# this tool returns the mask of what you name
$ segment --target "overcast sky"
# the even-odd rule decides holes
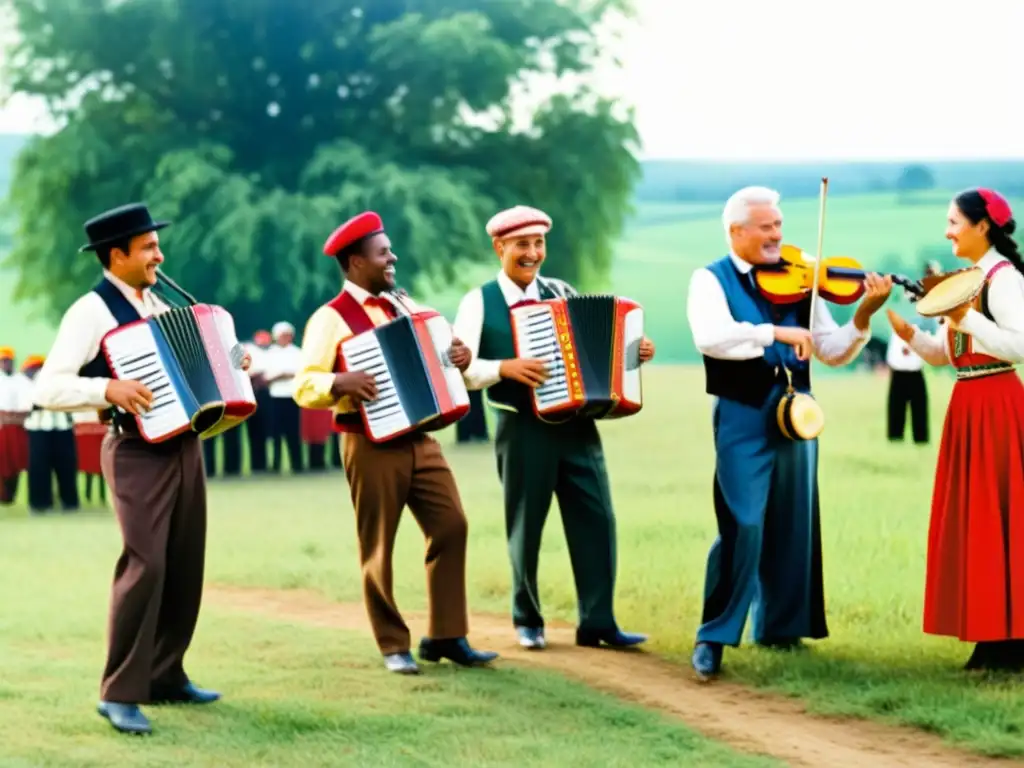
[[[603,90],[620,94],[635,105],[645,156],[720,159],[876,159],[897,158],[1024,157],[1024,123],[1015,116],[1024,96],[1024,0],[659,0],[636,0],[642,16],[620,52],[626,71],[601,77]],[[46,130],[37,108],[17,99],[0,112],[0,133]]]

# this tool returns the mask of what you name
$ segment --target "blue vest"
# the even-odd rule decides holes
[[[746,360],[722,360],[704,356],[707,393],[722,398],[733,400],[756,407],[761,407],[777,384],[785,383],[788,369],[795,390],[810,391],[809,361],[799,361],[792,346],[777,341],[765,348],[763,357]],[[789,305],[774,305],[761,295],[754,283],[753,272],[740,273],[728,255],[708,266],[722,286],[732,317],[738,322],[746,322],[756,325],[767,323],[779,326],[807,328],[809,323],[810,299]]]

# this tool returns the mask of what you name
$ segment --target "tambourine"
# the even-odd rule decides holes
[[[824,427],[824,416],[823,409],[810,394],[799,392],[790,387],[779,401],[776,411],[777,421],[781,434],[789,440],[811,440],[820,435]]]
[[[985,283],[985,273],[978,267],[970,267],[943,274],[927,276],[920,281],[926,294],[916,301],[914,307],[921,316],[932,317],[943,315],[960,306],[973,301],[981,292]]]

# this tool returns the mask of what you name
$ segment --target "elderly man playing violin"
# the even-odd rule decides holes
[[[687,314],[695,344],[703,355],[707,392],[714,396],[713,425],[716,456],[713,496],[718,532],[708,557],[703,611],[691,662],[700,679],[709,679],[720,672],[723,646],[739,647],[749,609],[755,644],[789,650],[801,647],[803,638],[822,639],[828,635],[825,615],[817,479],[817,439],[787,439],[777,426],[776,408],[790,385],[798,392],[810,393],[809,360],[811,353],[826,365],[841,366],[854,360],[869,338],[869,318],[884,304],[892,289],[892,278],[865,274],[863,297],[851,322],[839,327],[819,294],[815,301],[813,335],[810,330],[811,295],[792,303],[772,303],[755,281],[756,267],[778,263],[782,249],[782,218],[777,191],[750,186],[735,193],[724,206],[723,222],[730,251],[727,255],[693,274],[689,285]]]

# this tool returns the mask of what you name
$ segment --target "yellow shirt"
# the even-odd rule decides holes
[[[335,377],[336,358],[339,344],[354,335],[339,313],[330,306],[324,305],[311,315],[305,327],[301,347],[300,368],[294,379],[293,398],[300,407],[310,409],[331,409],[338,415],[354,412],[357,407],[350,397],[335,398],[331,391]],[[391,320],[384,310],[375,304],[367,305],[366,301],[372,297],[367,291],[346,280],[342,289],[351,295],[361,304],[373,324],[379,326]],[[407,298],[403,297],[403,302],[413,310],[419,309]]]

